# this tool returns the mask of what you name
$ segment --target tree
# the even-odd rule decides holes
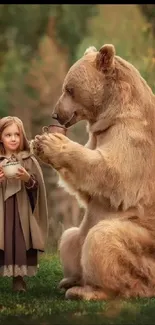
[[[4,5],[0,5],[0,25],[1,35],[0,42],[1,56],[0,63],[4,62],[2,58],[5,57],[6,53],[15,45],[23,59],[31,58],[36,52],[41,37],[47,33],[47,29],[49,17],[55,17],[56,24],[55,25],[55,33],[59,41],[63,47],[68,49],[70,57],[74,60],[74,55],[77,47],[81,41],[89,32],[89,18],[97,14],[97,6],[93,5],[52,5],[42,4],[28,5],[6,4]]]
[[[139,7],[139,8],[145,18],[147,23],[146,24],[144,27],[144,36],[147,44],[148,39],[149,39],[149,43],[150,45],[147,50],[147,56],[145,57],[144,68],[144,76],[149,83],[153,91],[155,92],[155,82],[154,78],[155,70],[155,5],[149,4],[142,4],[137,6]]]
[[[153,34],[153,35],[155,39],[155,5],[153,4],[141,4],[139,5],[138,5],[141,11],[148,21],[150,25],[149,25]]]
[[[1,52],[3,53],[3,57],[12,47],[16,46],[20,54],[23,59],[27,59],[32,56],[37,49],[39,40],[43,36],[46,31],[47,23],[50,13],[49,8],[50,10],[51,5],[28,5],[30,4],[24,5],[7,4],[3,5],[0,5],[0,27],[1,33],[0,44]]]
[[[68,65],[71,65],[74,61],[77,48],[84,36],[88,34],[89,30],[89,18],[98,13],[95,5],[61,5],[25,4],[2,4],[0,7],[0,28],[1,32],[0,43],[0,67],[1,71],[0,78],[0,82],[2,85],[0,92],[1,97],[0,104],[0,114],[1,116],[7,113],[8,101],[8,94],[11,90],[11,86],[15,78],[18,85],[24,89],[24,86],[26,92],[32,93],[31,89],[25,85],[24,78],[28,71],[31,62],[34,56],[36,58],[38,54],[38,46],[42,38],[46,35],[51,35],[50,26],[48,23],[51,17],[55,20],[54,30],[52,30],[52,34],[60,45],[62,50],[67,52],[69,58]]]
[[[32,58],[37,52],[39,42],[41,38],[45,33],[50,12],[49,11],[49,5],[22,5],[6,4],[4,5],[0,5],[0,28],[1,32],[0,45],[0,67],[1,71],[0,78],[1,87],[0,92],[0,116],[6,115],[8,111],[9,101],[9,94],[13,80],[16,79],[20,86],[24,86],[24,75],[28,72],[29,64]]]
[[[89,22],[92,17],[98,14],[98,7],[95,5],[68,5],[65,4],[61,5],[56,5],[55,9],[56,25],[56,34],[61,45],[68,50],[69,56],[69,63],[71,64],[75,61],[77,49],[82,40],[87,36],[88,36],[90,31],[89,26]]]

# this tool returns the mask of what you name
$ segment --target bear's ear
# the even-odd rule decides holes
[[[97,55],[96,60],[96,66],[98,70],[105,71],[112,67],[114,59],[115,53],[115,47],[111,44],[105,44],[105,45],[101,47]]]
[[[89,46],[91,47],[88,47],[84,53],[84,55],[86,55],[93,52],[97,52],[97,49],[93,46]]]

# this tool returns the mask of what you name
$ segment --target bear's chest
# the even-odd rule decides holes
[[[63,177],[59,175],[58,185],[63,188],[64,188],[66,192],[67,192],[71,195],[75,196],[80,206],[81,207],[82,207],[86,208],[88,204],[89,198],[89,196],[85,193],[80,191],[76,191],[68,182],[67,184],[67,181],[63,179]]]

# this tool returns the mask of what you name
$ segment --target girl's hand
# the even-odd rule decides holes
[[[0,184],[3,180],[4,182],[5,177],[4,173],[1,167],[0,168]]]
[[[18,172],[16,173],[16,177],[14,178],[19,179],[25,181],[23,182],[28,182],[30,178],[30,174],[28,173],[24,167],[20,167],[19,169],[18,167]]]

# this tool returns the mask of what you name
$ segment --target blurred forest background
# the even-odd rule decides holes
[[[94,45],[98,49],[105,43],[111,43],[115,45],[117,54],[133,63],[147,81],[151,88],[155,91],[155,5],[69,5],[61,4],[56,5],[36,4],[30,5],[0,4],[0,117],[7,115],[16,115],[22,119],[29,139],[33,138],[35,134],[40,133],[43,125],[49,124],[53,108],[60,94],[63,81],[68,70],[73,63],[82,56],[87,46]],[[50,227],[48,245],[49,250],[57,249],[58,241],[63,230],[73,225],[79,225],[84,212],[79,208],[75,199],[57,186],[57,174],[53,169],[42,164],[47,191],[50,222]],[[85,129],[85,123],[81,122],[69,129],[68,137],[84,145],[87,140],[87,135]]]

